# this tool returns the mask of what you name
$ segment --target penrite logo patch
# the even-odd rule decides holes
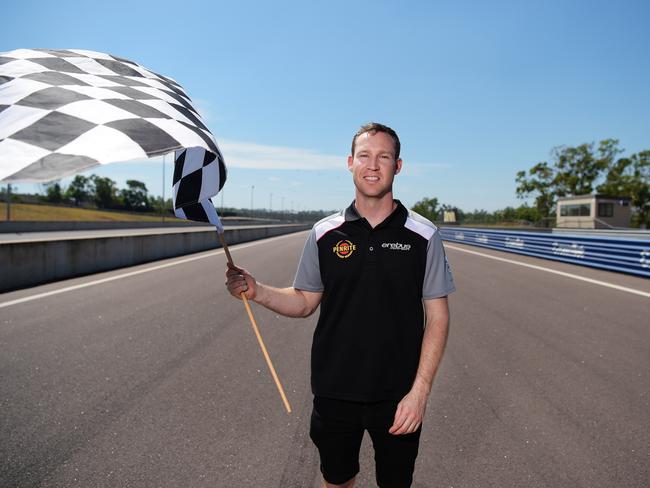
[[[333,252],[340,258],[348,258],[356,249],[356,245],[351,242],[352,241],[346,240],[340,240],[333,248]]]

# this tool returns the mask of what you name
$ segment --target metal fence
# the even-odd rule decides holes
[[[650,240],[574,235],[562,235],[520,231],[506,231],[475,228],[446,227],[441,229],[441,237],[447,241],[494,249],[586,266],[631,274],[650,278]]]

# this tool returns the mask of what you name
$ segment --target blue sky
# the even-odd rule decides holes
[[[515,173],[549,157],[551,147],[617,138],[629,153],[650,148],[650,28],[650,3],[646,1],[491,1],[368,2],[182,2],[150,1],[72,2],[10,2],[3,6],[3,27],[0,33],[0,51],[29,47],[91,49],[125,57],[181,83],[197,105],[221,147],[230,170],[223,197],[225,206],[250,207],[252,186],[255,207],[307,209],[339,209],[353,198],[353,185],[345,164],[353,133],[366,121],[378,121],[396,128],[402,141],[404,169],[395,182],[395,195],[409,206],[425,196],[468,210],[479,208],[491,210],[521,203],[515,196]],[[116,163],[89,171],[115,179],[121,187],[128,178],[144,180],[152,193],[160,194],[162,186],[161,158],[145,163]],[[170,193],[171,160],[168,156],[166,194]],[[34,191],[36,185],[19,185],[19,190]]]

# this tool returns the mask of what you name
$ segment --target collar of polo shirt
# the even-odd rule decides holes
[[[396,205],[395,209],[391,213],[387,218],[375,227],[375,229],[388,226],[393,227],[402,227],[404,224],[408,216],[408,211],[399,200],[395,199],[394,201]],[[353,222],[362,220],[367,223],[367,221],[358,212],[355,205],[355,201],[352,201],[349,207],[346,208],[344,212],[344,217],[346,222]]]

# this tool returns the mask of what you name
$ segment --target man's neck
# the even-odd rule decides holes
[[[379,198],[371,198],[360,195],[357,193],[355,201],[355,207],[358,213],[367,220],[371,227],[375,227],[386,219],[393,211],[397,205],[394,201],[392,191]]]

